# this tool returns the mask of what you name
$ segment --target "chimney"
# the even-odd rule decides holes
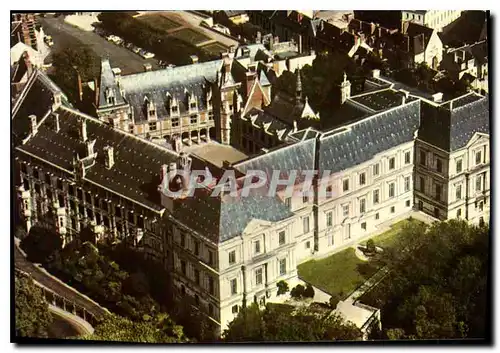
[[[256,44],[260,44],[262,40],[261,32],[259,31],[258,30],[256,37]]]
[[[85,119],[81,119],[80,124],[79,134],[80,138],[83,142],[87,141],[87,136],[86,121]]]
[[[302,52],[302,35],[299,35],[298,40],[299,38],[298,43],[298,51],[300,55]]]
[[[222,168],[228,170],[226,169],[231,169],[231,163],[229,161],[225,160],[223,160],[222,163]]]
[[[31,125],[31,134],[32,136],[36,135],[37,131],[37,117],[34,115],[30,115],[29,117]]]
[[[432,95],[432,97],[434,102],[442,102],[443,100],[443,93],[439,92]]]
[[[278,44],[279,42],[279,37],[277,36],[275,36],[273,42],[273,44]]]
[[[87,140],[86,142],[87,154],[88,157],[94,155],[94,147],[96,140],[92,140],[94,141]]]
[[[114,150],[112,146],[107,145],[107,146],[104,147],[105,157],[105,165],[106,169],[110,169],[113,167],[114,163]]]
[[[173,162],[171,164],[170,162],[167,170],[168,176],[168,180],[169,182],[173,180],[173,179],[177,173],[177,163]]]
[[[33,70],[32,64],[30,60],[29,55],[27,51],[26,50],[23,54],[23,59],[27,69],[27,75],[30,76]]]
[[[180,136],[176,135],[172,140],[172,147],[175,152],[180,153],[182,150],[182,141]]]
[[[310,51],[310,56],[315,56],[315,51],[316,50],[312,49]]]
[[[80,102],[84,101],[83,100],[83,92],[81,76],[78,70],[75,69],[77,73],[77,79],[78,91]]]
[[[271,35],[269,39],[269,50],[272,51],[273,51],[274,43],[274,37]]]
[[[343,80],[343,81],[340,86],[340,103],[343,104],[345,103],[348,98],[350,98],[351,92],[351,84],[349,80],[347,80],[347,76],[345,72],[344,71]]]
[[[53,113],[54,118],[55,122],[55,131],[58,132],[60,131],[60,124],[59,117],[59,113]]]
[[[94,82],[95,94],[95,104],[98,108],[99,104],[99,97],[100,87],[99,87],[97,78],[94,78]]]
[[[375,78],[379,78],[380,76],[380,71],[379,69],[376,69],[372,70],[372,77]]]
[[[52,111],[54,111],[56,110],[61,106],[62,94],[60,91],[55,91],[53,94],[53,100]]]
[[[192,55],[190,56],[192,63],[193,64],[199,63],[198,62],[198,57],[196,55]]]

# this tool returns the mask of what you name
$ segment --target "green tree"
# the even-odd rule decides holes
[[[313,298],[315,294],[314,288],[313,288],[311,284],[307,284],[307,285],[304,291],[304,297],[309,298]]]
[[[132,342],[149,343],[179,343],[188,342],[182,331],[181,327],[173,324],[168,315],[164,314],[158,315],[154,317],[148,317],[141,321],[132,321],[126,318],[113,314],[108,316],[100,323],[96,326],[93,334],[82,337],[83,340],[106,341]]]
[[[34,225],[30,230],[27,237],[22,240],[20,246],[26,253],[27,257],[31,262],[44,264],[51,260],[62,247],[62,240],[59,234],[52,228],[42,225]]]
[[[289,290],[289,286],[287,282],[283,280],[282,280],[277,283],[278,290],[277,293],[278,297],[280,295],[286,294]]]
[[[40,288],[35,285],[31,278],[15,274],[15,320],[16,336],[27,337],[47,337],[49,327],[53,319],[48,309],[48,305]]]
[[[256,303],[252,303],[251,305],[240,310],[237,317],[229,324],[223,335],[225,342],[257,342],[261,340],[265,337],[265,328],[263,318],[263,314]]]
[[[298,284],[292,289],[290,293],[291,297],[299,299],[303,297],[304,295],[305,288],[304,287],[302,284]]]

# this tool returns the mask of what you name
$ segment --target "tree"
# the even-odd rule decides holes
[[[366,250],[367,252],[372,254],[376,252],[376,248],[375,243],[373,239],[369,239],[366,244]]]
[[[404,228],[397,245],[384,253],[385,263],[391,271],[389,276],[360,299],[364,303],[381,308],[384,319],[385,336],[389,338],[426,339],[466,338],[485,338],[487,333],[486,328],[487,310],[486,306],[488,293],[487,286],[489,265],[488,261],[489,229],[469,225],[465,221],[452,220],[444,222],[436,222],[429,227],[414,223]]]
[[[48,333],[48,329],[53,319],[49,311],[47,303],[40,288],[36,286],[31,278],[15,274],[15,318],[16,336],[27,337],[47,337]]]
[[[27,237],[22,240],[20,246],[26,253],[27,257],[31,262],[44,264],[51,260],[57,251],[59,251],[62,247],[62,240],[59,234],[57,234],[55,230],[47,226],[41,225],[36,225],[31,228]]]
[[[256,303],[252,303],[252,305],[241,309],[237,316],[228,326],[223,335],[225,342],[257,342],[265,337],[265,329],[263,319],[263,314]]]
[[[177,343],[188,342],[182,331],[182,327],[173,324],[167,314],[161,314],[154,317],[148,317],[141,321],[135,322],[123,317],[113,314],[107,316],[104,320],[97,325],[93,334],[81,338],[85,340],[104,341],[137,342],[144,343]]]
[[[277,283],[278,290],[277,294],[278,296],[284,294],[286,294],[289,290],[289,286],[287,282],[283,280],[282,280]]]

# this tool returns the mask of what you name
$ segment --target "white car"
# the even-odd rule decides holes
[[[142,49],[138,47],[133,47],[132,50],[134,53],[138,54]]]
[[[145,53],[141,53],[141,56],[146,59],[154,58],[155,54],[148,52],[143,52]]]

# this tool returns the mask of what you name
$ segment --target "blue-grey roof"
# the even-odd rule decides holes
[[[377,154],[389,149],[410,141],[414,139],[414,135],[419,126],[420,116],[420,101],[417,101],[386,111],[359,121],[353,124],[324,133],[320,140],[318,157],[319,172],[321,176],[324,170],[330,170],[331,173],[335,173],[370,160]]]
[[[271,85],[271,84],[268,79],[266,74],[265,74],[264,70],[261,70],[260,72],[259,79],[260,84],[264,87],[265,86]]]
[[[266,57],[272,58],[272,54],[263,44],[257,43],[259,44],[253,44],[245,45],[238,47],[236,51],[235,56],[236,59],[244,57],[249,57],[252,61],[256,60],[257,53],[261,55],[263,60]],[[249,54],[244,56],[243,52],[244,48],[249,50]]]
[[[125,104],[113,72],[110,64],[109,59],[103,59],[101,62],[100,85],[99,96],[99,109],[104,109],[111,106],[107,101],[106,96],[107,90],[111,91],[115,98],[115,105],[121,105]]]
[[[274,134],[282,130],[286,130],[285,134],[280,138],[284,138],[292,129],[292,127],[271,115],[266,113],[266,112],[256,108],[252,108],[245,116],[249,121],[251,117],[256,117],[254,124],[258,126],[263,126],[269,124],[266,129],[269,132]]]
[[[222,60],[216,60],[207,62],[199,63],[160,70],[146,72],[123,76],[120,80],[120,87],[124,90],[125,98],[132,107],[135,121],[148,120],[145,109],[145,96],[150,102],[154,102],[156,106],[157,115],[160,120],[170,115],[167,103],[168,100],[167,93],[178,100],[179,104],[179,110],[181,114],[188,110],[186,91],[198,98],[198,109],[203,111],[206,107],[206,95],[208,90],[209,84],[216,81],[217,73],[221,70],[222,64]]]
[[[489,101],[488,97],[480,97],[476,95],[471,95],[466,103],[461,104],[453,108],[451,112],[450,137],[450,150],[453,151],[464,147],[476,133],[483,133],[490,134],[489,122],[490,118],[489,109]],[[471,100],[471,96],[475,96],[476,100]]]
[[[476,132],[490,134],[489,123],[489,98],[474,93],[470,93],[466,95],[438,105],[422,101],[422,119],[419,131],[419,138],[437,147],[447,151],[453,151],[464,147],[470,140]]]

